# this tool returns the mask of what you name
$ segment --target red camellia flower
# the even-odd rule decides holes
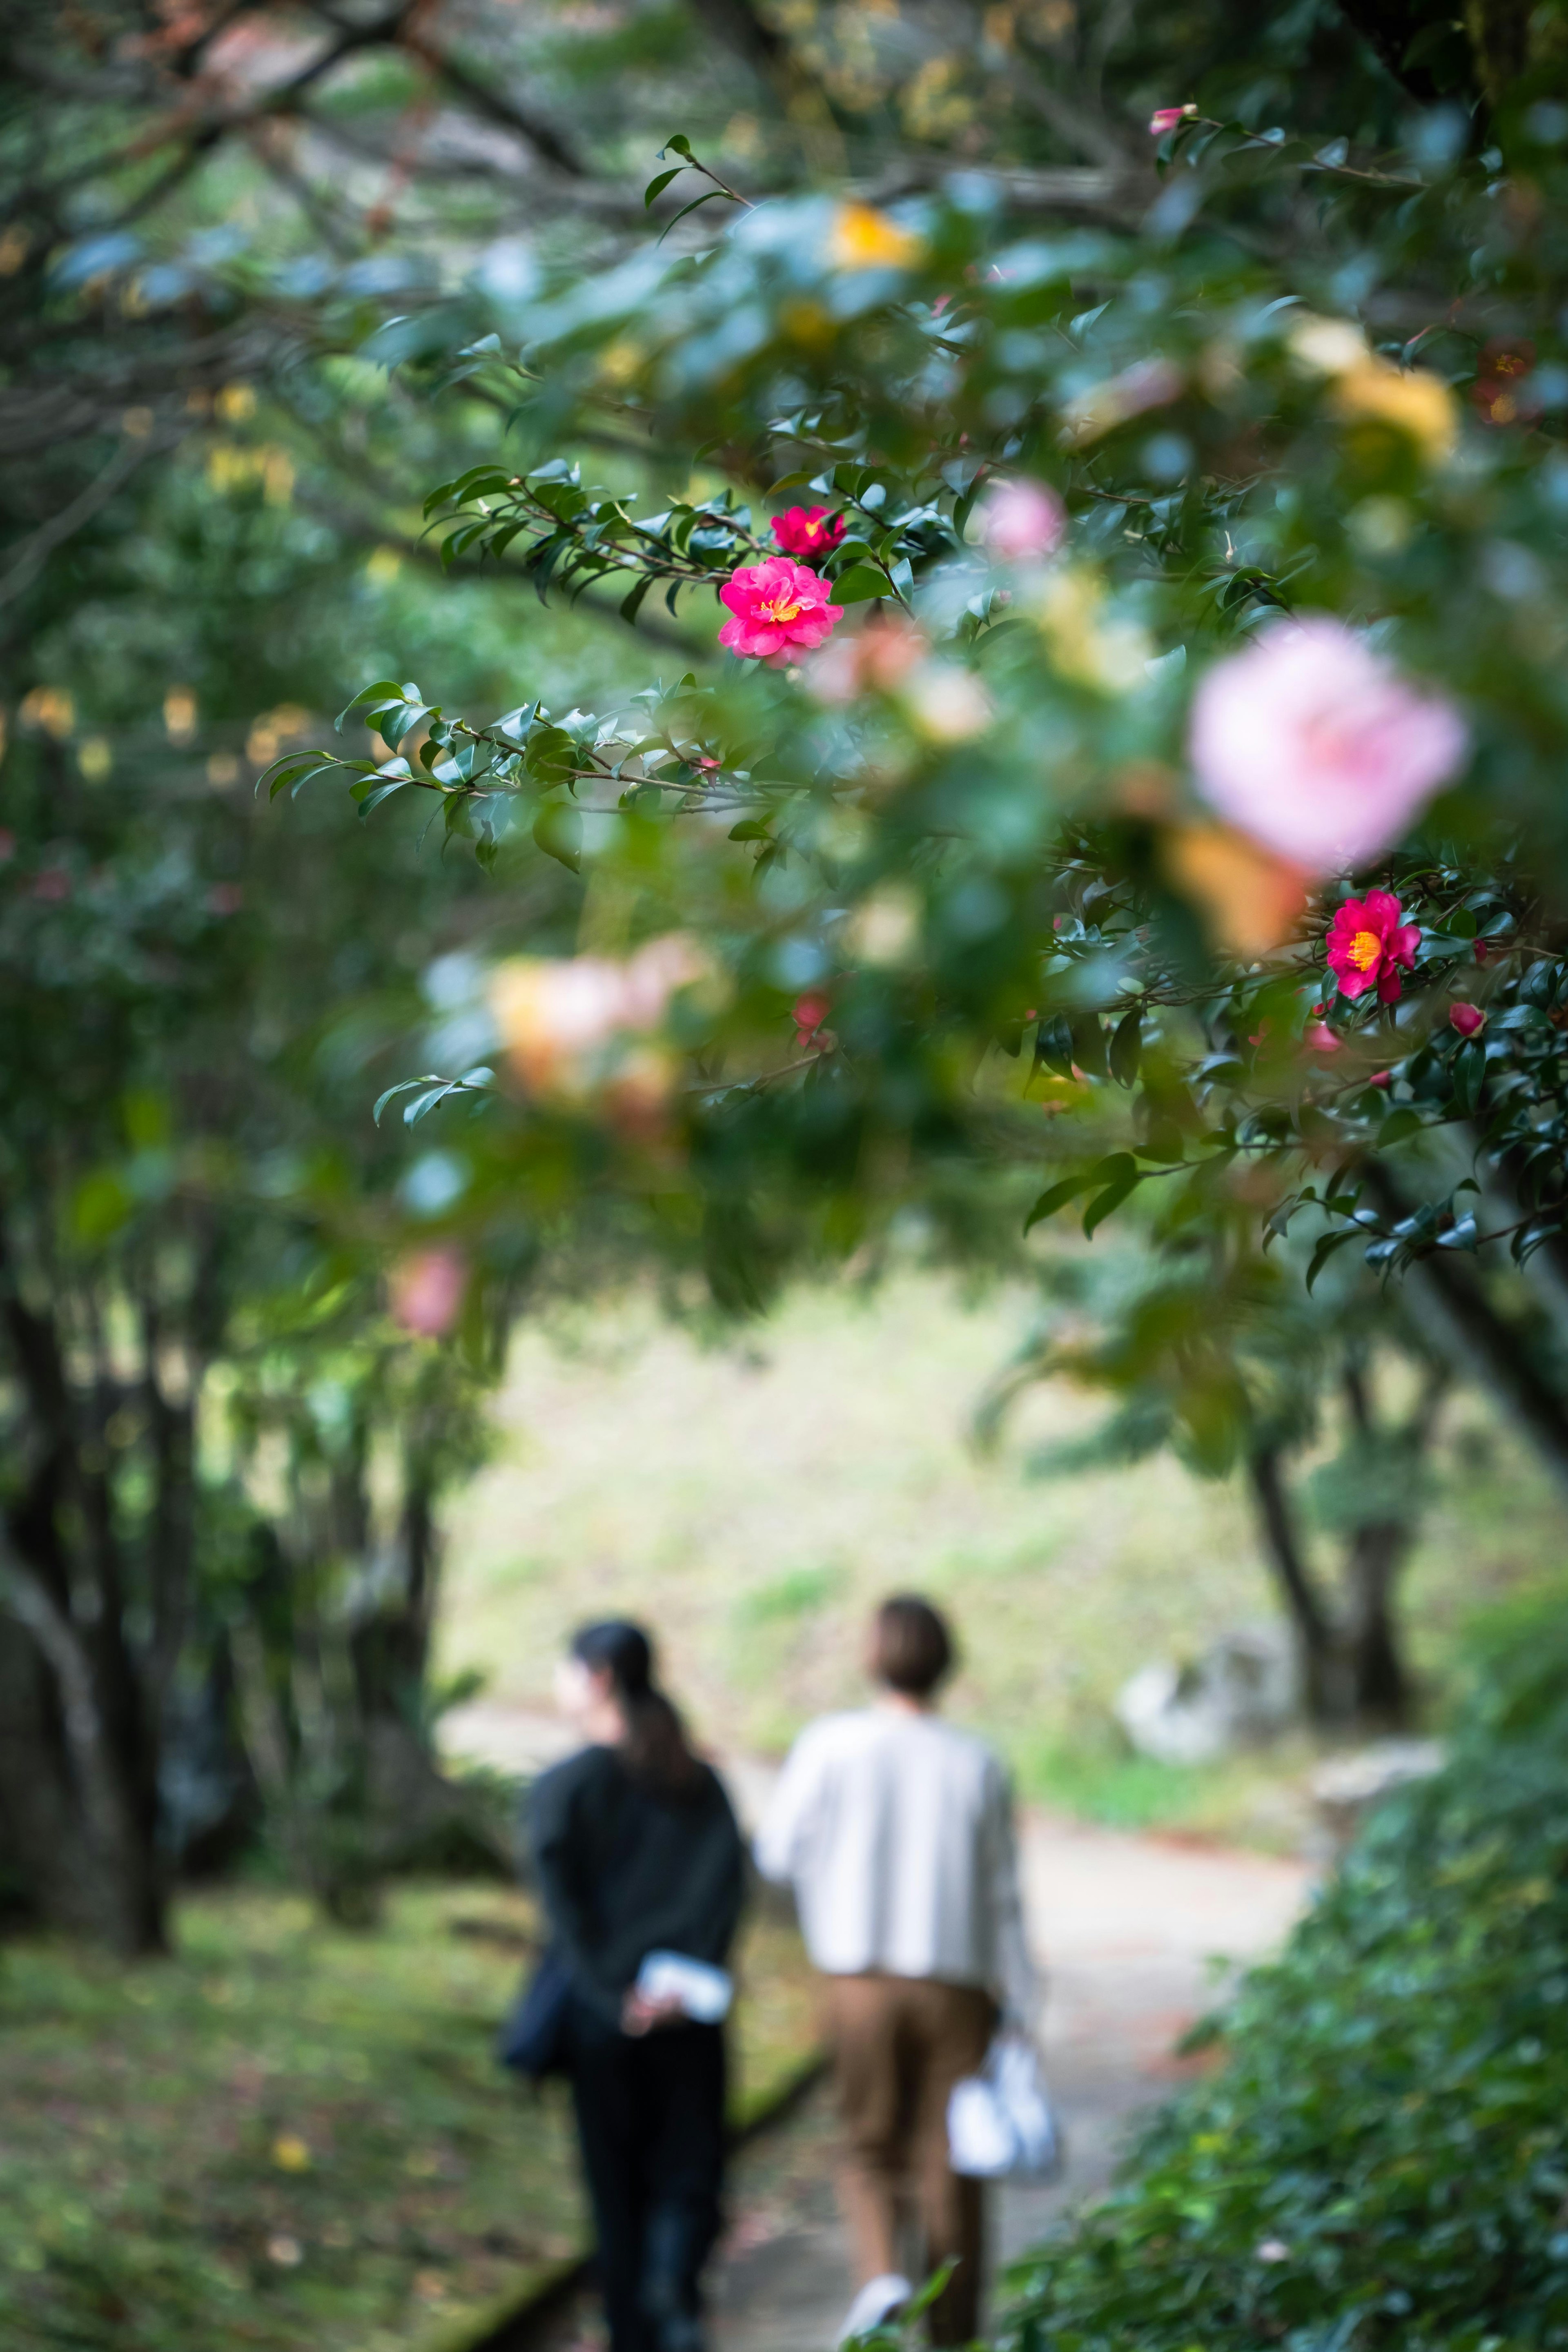
[[[1487,1015],[1484,1010],[1470,1003],[1460,1002],[1450,1006],[1449,1018],[1451,1024],[1462,1038],[1471,1038],[1478,1034],[1486,1024]]]
[[[783,516],[773,519],[771,528],[780,549],[788,556],[808,558],[824,555],[837,546],[845,535],[846,519],[842,512],[831,512],[817,506],[807,510],[795,506]]]
[[[795,648],[809,650],[822,646],[842,615],[842,608],[828,602],[828,587],[813,571],[784,555],[738,569],[720,592],[721,600],[734,616],[719,631],[719,642],[741,656],[772,661]]]
[[[1536,362],[1535,345],[1528,341],[1490,340],[1479,355],[1477,377],[1469,395],[1484,424],[1499,426],[1533,422],[1541,414],[1541,402],[1530,394],[1526,386]]]
[[[828,1042],[824,1027],[831,1011],[831,1001],[826,993],[815,991],[801,994],[792,1008],[792,1018],[795,1026],[797,1049],[802,1051],[823,1050]]]
[[[1403,991],[1397,967],[1411,970],[1419,942],[1418,926],[1401,924],[1401,902],[1387,891],[1371,890],[1363,899],[1347,899],[1336,912],[1327,938],[1327,956],[1341,994],[1352,1000],[1375,984],[1380,1002],[1386,1003],[1398,1000]]]

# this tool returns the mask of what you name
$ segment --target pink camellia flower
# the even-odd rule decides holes
[[[1353,1000],[1375,984],[1380,1003],[1394,1003],[1403,992],[1397,967],[1412,969],[1420,937],[1418,926],[1401,924],[1401,903],[1390,892],[1371,889],[1363,899],[1349,898],[1337,909],[1327,936],[1327,959],[1342,995]]]
[[[824,992],[813,991],[802,994],[794,1003],[791,1016],[795,1025],[796,1049],[802,1051],[819,1051],[825,1049],[830,1039],[825,1026],[831,1012],[831,1000]]]
[[[1309,1025],[1304,1033],[1303,1043],[1312,1051],[1325,1054],[1339,1051],[1342,1041],[1325,1023],[1318,1022]]]
[[[1004,562],[1016,563],[1050,555],[1060,545],[1068,528],[1067,509],[1054,489],[1028,479],[995,478],[987,486],[975,516],[980,538],[992,554]]]
[[[1418,690],[1341,620],[1321,614],[1275,625],[1245,650],[1221,660],[1202,678],[1194,699],[1188,742],[1197,790],[1205,801],[1243,832],[1312,875],[1323,876],[1363,863],[1396,842],[1437,788],[1455,774],[1469,741],[1463,719],[1445,698]]]
[[[389,1304],[394,1319],[408,1331],[424,1337],[439,1338],[451,1328],[461,1307],[468,1283],[468,1265],[460,1252],[449,1247],[434,1247],[410,1254],[398,1261],[389,1278]]]
[[[770,660],[793,649],[808,650],[821,646],[842,614],[842,608],[828,602],[828,586],[810,569],[784,555],[738,569],[720,592],[721,600],[734,616],[719,631],[719,642],[741,656]]]
[[[1196,116],[1196,104],[1187,104],[1157,109],[1151,116],[1148,127],[1150,135],[1159,137],[1177,127],[1184,121]]]
[[[1484,1010],[1471,1003],[1460,1002],[1450,1006],[1448,1017],[1451,1024],[1463,1039],[1475,1037],[1485,1025],[1488,1016]]]
[[[805,510],[797,506],[772,520],[771,529],[780,549],[788,556],[808,558],[826,554],[837,547],[845,536],[846,518],[842,512],[831,512],[818,506]]]

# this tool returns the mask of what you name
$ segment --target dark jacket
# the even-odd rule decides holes
[[[709,1767],[700,1764],[689,1788],[666,1793],[632,1776],[615,1748],[595,1745],[541,1775],[529,1796],[529,1830],[541,1891],[552,1930],[570,1963],[578,1997],[605,2020],[618,2016],[621,2000],[648,1951],[666,1948],[716,1966],[724,1966],[738,1922],[744,1891],[744,1846],[723,1786]]]

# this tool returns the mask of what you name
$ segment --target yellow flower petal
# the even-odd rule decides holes
[[[912,268],[922,258],[925,249],[924,240],[874,206],[850,202],[837,206],[828,237],[828,259],[834,267],[849,271],[878,268]]]
[[[1163,842],[1163,862],[1171,881],[1202,913],[1209,936],[1220,949],[1247,958],[1264,955],[1289,937],[1306,906],[1306,885],[1300,871],[1223,825],[1192,824],[1172,829]]]
[[[1384,359],[1372,357],[1342,373],[1334,387],[1332,404],[1335,413],[1347,421],[1369,420],[1388,425],[1410,437],[1428,464],[1440,464],[1452,451],[1458,436],[1458,408],[1449,387],[1431,371],[1422,369],[1402,370]]]

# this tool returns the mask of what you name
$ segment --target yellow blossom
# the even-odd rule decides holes
[[[1063,677],[1107,692],[1125,691],[1142,681],[1152,649],[1146,633],[1134,622],[1105,613],[1105,591],[1100,578],[1085,566],[1068,566],[1048,572],[1041,582],[1033,601],[1033,610],[1056,670]]]
[[[1163,837],[1162,859],[1171,882],[1202,913],[1209,936],[1221,950],[1247,958],[1262,956],[1288,938],[1306,908],[1306,883],[1300,870],[1224,825],[1205,824],[1175,826]]]
[[[1289,327],[1286,341],[1292,356],[1305,371],[1331,378],[1365,363],[1371,353],[1363,331],[1350,320],[1328,318],[1304,311],[1297,314]]]
[[[1387,425],[1408,436],[1428,464],[1438,465],[1452,453],[1458,436],[1458,409],[1450,388],[1427,369],[1403,370],[1381,358],[1371,356],[1338,377],[1331,402],[1337,414],[1347,421],[1370,421]]]
[[[876,207],[850,201],[836,207],[828,239],[828,259],[833,266],[847,272],[879,268],[912,268],[924,257],[925,240]]]
[[[58,741],[69,736],[75,727],[75,710],[73,698],[64,689],[46,686],[33,688],[22,700],[19,714],[25,724],[37,727]]]
[[[877,967],[892,967],[906,961],[919,942],[921,914],[921,902],[915,891],[899,884],[884,884],[870,893],[853,912],[844,929],[847,950],[856,963]]]

